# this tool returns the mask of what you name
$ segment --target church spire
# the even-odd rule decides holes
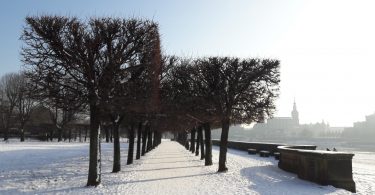
[[[294,122],[295,125],[299,125],[299,113],[298,113],[295,99],[294,97],[293,109],[291,115],[292,113],[292,118]]]

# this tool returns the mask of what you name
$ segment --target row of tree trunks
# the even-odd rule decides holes
[[[84,136],[82,133],[83,130],[81,129],[75,130],[78,132],[73,133],[72,129],[69,129],[68,134],[62,132],[64,131],[57,128],[56,127],[58,135],[55,136],[55,128],[50,128],[46,134],[45,139],[46,141],[50,141],[52,142],[56,137],[58,142],[64,141],[68,140],[70,143],[73,139],[75,141],[78,139],[79,142],[86,142],[87,140],[87,136],[88,130],[86,127],[84,130]],[[21,142],[25,140],[25,133],[24,129],[20,129],[20,140]],[[110,137],[111,142],[113,142],[113,138],[112,140],[113,134],[111,130]]]
[[[105,137],[106,143],[113,142],[113,124],[112,126],[106,125],[104,128]]]
[[[179,132],[176,134],[175,135],[175,140],[183,146],[188,150],[189,150],[189,142],[187,138],[188,138],[188,136],[187,132],[183,131],[185,132]]]
[[[143,133],[142,132],[142,122],[138,123],[137,135],[136,160],[140,159],[141,155],[144,156],[148,152],[161,143],[161,134],[155,131],[153,137],[149,125],[145,126]],[[113,122],[114,142],[114,155],[113,172],[119,172],[121,169],[120,151],[119,132],[119,121],[117,122]],[[135,134],[135,123],[131,123],[128,133],[129,144],[128,149],[127,165],[132,164],[134,156]],[[155,144],[154,146],[150,144]]]
[[[154,141],[154,148],[158,146],[160,143],[161,145],[162,134],[160,132],[156,131],[153,133],[156,135]]]
[[[145,125],[145,129],[142,134],[142,122],[139,122],[138,126],[137,135],[137,142],[136,159],[140,159],[140,157],[145,155],[145,154],[153,149],[158,146],[161,142],[161,133],[160,133],[156,131],[152,132],[150,128],[150,125]],[[129,139],[128,156],[127,163],[128,165],[133,163],[134,149],[135,136],[134,123],[132,123],[128,133]]]
[[[201,160],[205,159],[205,165],[208,166],[212,165],[212,149],[211,130],[210,125],[209,123],[205,123],[201,125],[203,126],[198,126],[197,128],[193,128],[191,132],[190,147],[189,146],[189,142],[187,138],[187,134],[186,132],[180,133],[177,135],[177,140],[181,145],[185,146],[185,148],[193,153],[195,152],[196,156],[198,156],[199,154],[199,147],[200,149],[201,156],[200,156]],[[195,142],[195,134],[197,134],[197,139],[195,144]],[[203,130],[204,132],[204,138],[203,135]],[[229,124],[228,127],[229,129]],[[192,151],[195,150],[194,152]]]

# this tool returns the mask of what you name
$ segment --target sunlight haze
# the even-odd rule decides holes
[[[190,57],[217,55],[226,55],[244,57],[265,57],[278,58],[281,62],[281,79],[280,96],[277,102],[277,110],[274,116],[290,116],[295,98],[301,123],[312,123],[326,121],[332,126],[352,126],[353,122],[364,120],[365,116],[375,112],[375,93],[372,86],[375,82],[374,72],[375,36],[375,2],[359,0],[346,1],[340,0],[320,1],[280,1],[276,0],[256,1],[181,1],[143,1],[137,4],[133,1],[57,1],[52,2],[47,0],[31,1],[14,0],[2,3],[0,15],[1,36],[0,41],[0,76],[8,72],[18,71],[21,65],[19,53],[23,43],[19,40],[25,17],[29,15],[50,14],[77,16],[83,18],[95,16],[111,16],[126,17],[131,16],[149,18],[159,23],[162,40],[162,46],[165,53]]]

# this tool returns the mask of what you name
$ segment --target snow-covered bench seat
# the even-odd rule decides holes
[[[252,148],[251,148],[247,150],[249,152],[247,153],[253,155],[257,153],[257,150]]]
[[[278,160],[280,159],[280,153],[279,152],[275,152],[274,155],[275,159]]]
[[[269,151],[263,150],[259,152],[260,156],[263,157],[269,157],[270,153]]]

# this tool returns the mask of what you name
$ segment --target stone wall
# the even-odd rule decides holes
[[[354,154],[350,153],[327,151],[317,151],[316,146],[310,145],[298,145],[288,146],[284,144],[271,143],[251,142],[228,141],[228,148],[246,151],[251,148],[258,150],[256,151],[266,150],[272,153],[277,151],[280,152],[280,159],[278,165],[283,170],[297,174],[299,178],[317,183],[323,185],[330,185],[348,190],[352,192],[356,192],[355,183],[352,174],[352,159]],[[220,140],[212,140],[213,145],[220,146]]]
[[[278,164],[279,168],[289,172],[296,173],[300,179],[311,181],[323,185],[330,185],[348,190],[352,192],[356,192],[355,183],[353,179],[352,172],[352,159],[354,154],[350,153],[327,151],[318,151],[313,148],[307,148],[304,146],[279,146],[278,149],[280,153],[280,159]]]
[[[251,142],[246,142],[232,141],[228,141],[228,148],[246,151],[251,148],[252,149],[256,149],[257,151],[258,152],[262,150],[264,150],[268,151],[272,154],[275,152],[277,152],[277,147],[280,146],[284,146],[284,144],[272,143]],[[212,140],[213,145],[215,145],[219,146],[220,144],[220,140]]]

